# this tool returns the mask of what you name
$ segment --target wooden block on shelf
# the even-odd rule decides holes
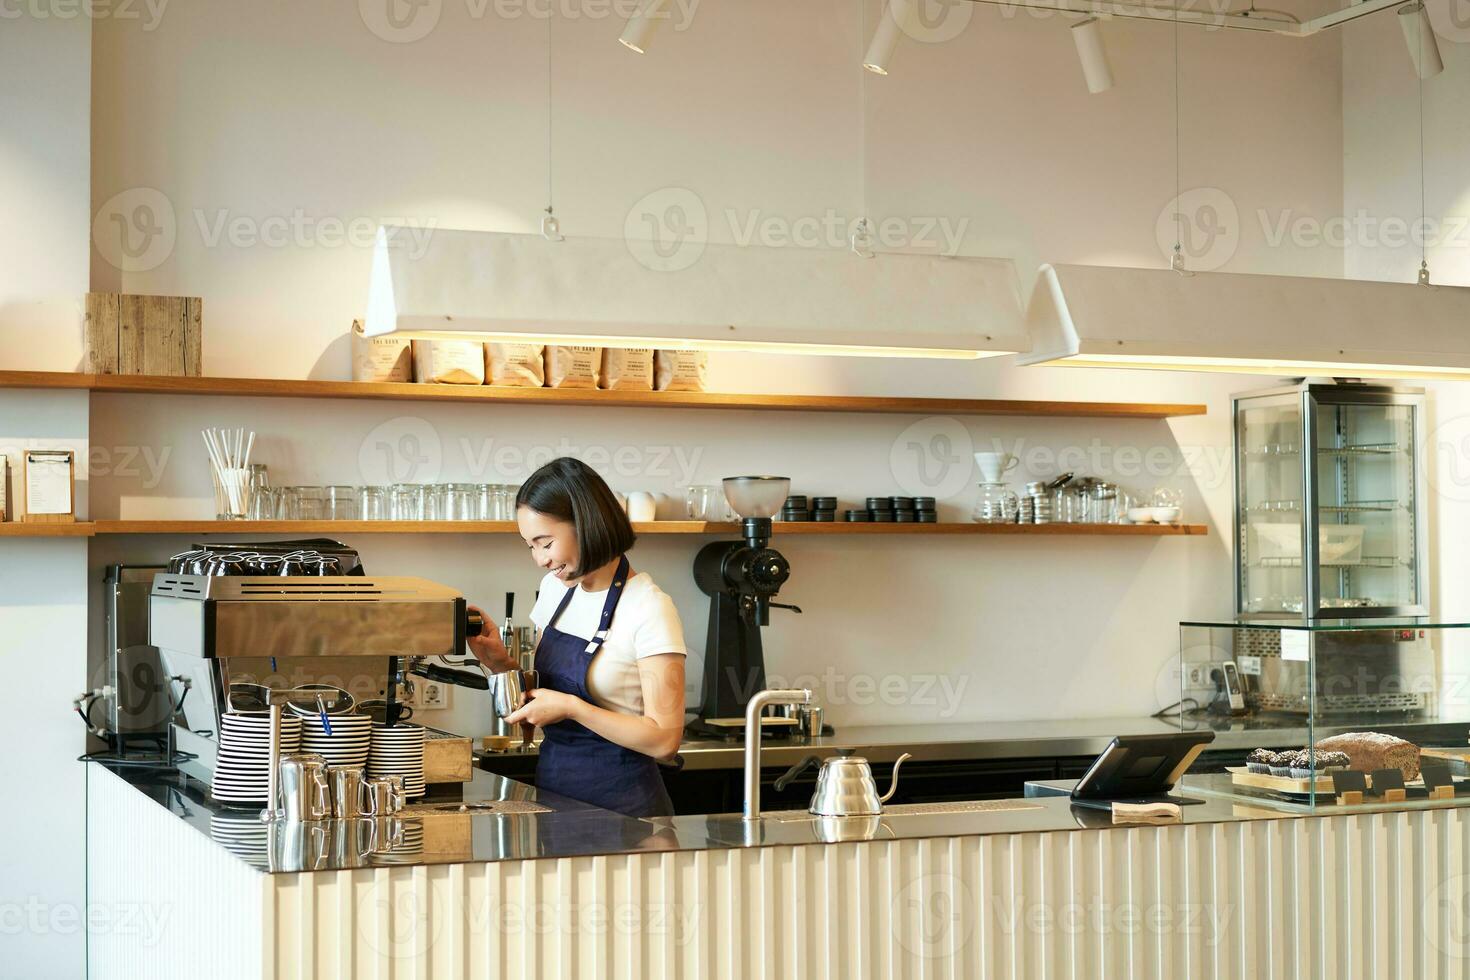
[[[1362,791],[1348,791],[1337,796],[1337,803],[1340,805],[1359,805],[1363,803],[1364,795]]]
[[[1444,785],[1433,788],[1429,793],[1429,798],[1442,800],[1455,798],[1455,791],[1453,786],[1449,785]]]
[[[202,299],[198,297],[149,296],[112,293],[88,293],[87,297],[85,338],[88,370],[92,374],[197,377],[202,374]]]
[[[1385,802],[1402,802],[1406,800],[1406,790],[1401,788],[1396,789],[1388,789],[1383,791],[1381,799]]]

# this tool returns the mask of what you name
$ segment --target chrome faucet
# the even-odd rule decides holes
[[[748,702],[746,712],[744,759],[744,795],[743,820],[757,820],[760,812],[760,767],[761,711],[769,704],[809,704],[812,700],[812,691],[808,689],[767,689],[756,693]]]

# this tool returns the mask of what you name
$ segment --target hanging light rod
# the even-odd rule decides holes
[[[1179,23],[1188,26],[1209,27],[1271,33],[1294,37],[1306,37],[1385,10],[1396,10],[1405,5],[1405,0],[1365,0],[1340,10],[1302,21],[1241,13],[1218,13],[1124,2],[1088,2],[1084,0],[969,0],[973,2],[1015,8],[1046,10],[1092,17],[1110,17]]]

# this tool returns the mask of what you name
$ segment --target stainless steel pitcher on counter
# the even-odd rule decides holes
[[[283,758],[279,764],[278,796],[276,814],[291,823],[326,819],[332,815],[332,807],[329,793],[325,758],[316,754],[298,754]]]

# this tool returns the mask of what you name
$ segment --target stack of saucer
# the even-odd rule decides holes
[[[310,715],[302,718],[302,752],[321,754],[329,766],[351,766],[362,767],[367,763],[371,738],[372,721],[367,715],[337,714],[327,716],[331,731],[328,735],[319,715]]]
[[[421,726],[401,723],[393,726],[372,722],[371,742],[367,765],[367,776],[398,775],[402,777],[406,797],[420,797],[425,793],[424,762],[425,730]]]
[[[232,804],[265,803],[268,794],[270,719],[268,714],[227,714],[223,716],[214,774],[210,791],[213,799]],[[298,752],[301,746],[302,724],[300,719],[283,715],[280,732],[280,753],[284,755]]]

